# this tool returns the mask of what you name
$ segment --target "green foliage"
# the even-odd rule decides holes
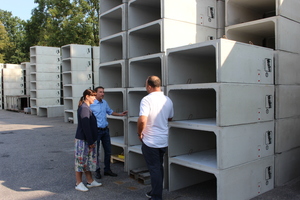
[[[27,53],[26,55],[26,51],[24,43],[25,32],[24,28],[25,22],[19,18],[17,17],[13,17],[11,13],[12,12],[5,11],[0,9],[0,19],[2,27],[1,34],[1,39],[5,44],[4,43],[5,48],[0,48],[0,53],[4,63],[19,63],[23,61],[25,61],[29,59]]]
[[[39,6],[33,10],[31,21],[33,22],[30,25],[27,30],[35,29],[35,35],[39,35],[35,38],[31,38],[32,46],[34,45],[55,46],[60,47],[67,44],[82,44],[98,46],[99,44],[99,39],[98,35],[99,27],[99,0],[85,1],[87,0],[73,0],[72,2],[69,0],[35,0],[35,3],[39,3]]]
[[[5,54],[4,52],[6,48],[10,48],[11,43],[10,43],[9,39],[8,34],[6,31],[4,26],[0,20],[0,63],[4,63],[5,61]]]
[[[5,40],[9,48],[0,48],[0,63],[2,54],[5,63],[19,63],[29,61],[29,51],[31,46],[47,46],[60,47],[69,44],[82,44],[95,46],[99,46],[99,0],[33,0],[38,5],[32,11],[32,15],[30,20],[24,21],[12,16],[11,12],[0,10],[0,21],[2,21],[5,28],[3,32],[0,29],[0,44],[2,35],[7,35],[9,39]]]

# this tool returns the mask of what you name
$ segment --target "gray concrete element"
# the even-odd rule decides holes
[[[299,80],[300,72],[300,56],[298,53],[294,53],[282,51],[277,50],[279,51],[275,51],[275,84],[300,84],[300,78]]]
[[[35,56],[39,55],[46,56],[44,55],[53,56],[58,56],[59,58],[60,54],[60,47],[55,47],[39,46],[34,46],[30,47],[30,56]]]
[[[53,105],[51,106],[40,106],[39,109],[39,116],[44,117],[49,117],[47,118],[56,117],[60,117],[64,116],[64,105]]]
[[[118,60],[116,61],[108,62],[99,65],[99,70],[98,74],[99,78],[99,85],[103,86],[105,88],[117,88],[126,87],[127,85],[126,81],[127,77],[125,74],[127,73],[127,60]]]
[[[127,2],[127,0],[125,1],[126,0],[121,1],[123,0],[100,0],[100,13],[103,13],[115,7],[120,5],[124,2]]]
[[[247,123],[253,123],[273,120],[274,112],[274,96],[273,98],[274,90],[274,86],[272,85],[242,84],[211,83],[206,84],[193,84],[173,85],[167,86],[167,94],[172,100],[176,109],[173,120],[183,120],[216,118],[215,126],[222,126],[239,125]],[[176,105],[183,105],[184,102],[186,107],[178,106]]]
[[[162,77],[162,86],[166,86],[166,82],[164,78],[165,76],[165,69],[166,65],[165,58],[165,54],[163,53],[156,53],[158,54],[154,54],[138,57],[134,57],[136,58],[129,59],[128,70],[128,75],[129,87],[144,87],[146,78],[151,74],[155,74],[160,77]]]
[[[275,117],[276,119],[280,119],[292,117],[296,117],[300,116],[300,100],[299,102],[300,94],[300,85],[276,85],[275,88],[275,106],[276,110]]]
[[[101,39],[100,42],[100,47],[101,45],[100,52],[100,63],[111,62],[113,61],[126,59],[128,57],[127,50],[127,36],[126,32],[121,32],[113,35],[111,35]]]
[[[129,178],[128,174],[124,172],[123,163],[116,163],[111,165],[113,171],[118,173],[118,177],[109,177],[105,176],[100,180],[104,186],[97,188],[93,188],[86,192],[79,192],[74,189],[75,181],[73,148],[75,131],[77,126],[73,124],[63,122],[63,118],[59,117],[55,118],[47,118],[15,112],[0,110],[0,188],[1,200],[33,200],[40,199],[45,200],[70,199],[74,200],[79,199],[130,200],[146,200],[145,193],[150,190],[150,186],[140,184],[136,180]],[[201,199],[208,200],[212,200],[216,199],[216,182],[214,180],[172,192],[164,190],[163,194],[164,200],[197,200]],[[300,198],[300,178],[283,187],[279,187],[257,197],[251,200],[295,200]]]
[[[164,52],[168,49],[180,46],[202,42],[216,38],[216,29],[195,24],[164,18],[133,28],[128,31],[128,58],[132,58],[152,54]]]
[[[175,84],[198,83],[209,83],[213,82],[259,84],[273,84],[274,69],[273,64],[274,63],[273,58],[274,51],[270,49],[226,39],[220,39],[216,40],[210,41],[168,49],[167,52],[166,66],[167,84],[173,85]]]
[[[300,149],[299,147],[291,150],[280,153],[275,155],[275,167],[276,165],[275,172],[275,178],[276,176],[275,185],[277,186],[281,186],[285,184],[289,181],[294,179],[296,177],[300,177],[300,173],[299,169],[300,163],[299,157],[300,153]]]
[[[110,10],[101,14],[100,16],[100,20],[99,21],[101,29],[99,31],[100,35],[100,39],[107,37],[107,36],[115,34],[120,32],[125,31],[128,29],[127,26],[127,18],[128,20],[127,13],[128,13],[127,10],[128,4],[122,4]]]
[[[69,44],[61,47],[62,55],[62,59],[64,59],[74,57],[87,58],[91,58],[92,51],[91,48],[93,48],[89,45],[73,44]]]
[[[256,123],[234,126],[220,127],[211,125],[214,123],[209,125],[209,122],[214,122],[208,120],[188,120],[184,121],[174,121],[169,123],[169,146],[168,151],[170,159],[175,156],[179,161],[181,156],[189,155],[191,158],[193,153],[195,157],[192,168],[198,168],[204,171],[214,173],[223,169],[227,169],[233,167],[273,155],[274,153],[274,123],[273,121],[261,123]],[[206,121],[206,125],[202,122]],[[181,165],[185,165],[183,161]]]
[[[220,6],[217,7],[217,1],[203,0],[187,0],[183,1],[179,0],[160,0],[156,1],[150,0],[132,0],[128,2],[128,30],[144,24],[163,18],[199,25],[213,28],[217,28],[217,18],[224,18],[218,15],[225,11],[225,8]],[[221,13],[221,9],[223,10]]]
[[[294,148],[296,148],[300,146],[300,138],[299,134],[300,126],[300,117],[294,117],[292,118],[288,118],[280,119],[276,120],[275,127],[275,153],[279,153],[290,150]]]
[[[226,26],[239,23],[243,23],[248,21],[252,21],[263,18],[263,17],[278,16],[278,15],[300,22],[300,17],[297,13],[300,7],[300,2],[297,0],[274,0],[264,1],[242,0],[244,1],[236,0],[226,0]]]
[[[277,16],[273,17],[270,17],[248,22],[243,23],[229,26],[225,27],[226,34],[227,38],[241,42],[249,43],[250,42],[256,45],[263,46],[277,50],[280,50],[289,52],[300,53],[300,47],[295,42],[295,38],[298,38],[297,32],[298,34],[300,31],[300,23],[290,20],[281,16]]]

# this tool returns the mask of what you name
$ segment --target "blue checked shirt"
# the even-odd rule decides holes
[[[90,108],[93,112],[96,117],[97,121],[97,124],[98,128],[104,128],[108,126],[107,115],[107,114],[110,115],[114,112],[113,111],[109,106],[107,102],[106,102],[103,98],[101,102],[96,99],[95,99],[94,103],[90,105]]]

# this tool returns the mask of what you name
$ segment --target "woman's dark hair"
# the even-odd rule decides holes
[[[80,99],[78,105],[78,107],[80,107],[84,101],[86,96],[88,95],[89,96],[96,96],[96,92],[95,91],[90,89],[86,89],[83,93],[83,95]]]

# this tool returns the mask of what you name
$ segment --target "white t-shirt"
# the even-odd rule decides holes
[[[139,116],[147,116],[147,123],[145,128],[142,133],[143,135],[143,141],[147,146],[155,148],[162,148],[168,146],[168,118],[173,118],[174,112],[173,108],[173,104],[170,98],[164,95],[163,92],[152,92],[146,96],[141,100]]]

